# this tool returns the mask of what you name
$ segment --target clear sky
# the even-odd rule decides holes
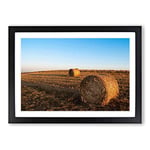
[[[100,69],[125,70],[129,70],[129,39],[127,38],[22,38],[21,41],[21,52],[22,68],[22,72],[34,71],[45,70],[54,70],[75,68],[84,69]]]

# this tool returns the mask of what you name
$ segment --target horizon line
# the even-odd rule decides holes
[[[79,69],[78,67],[79,70],[84,71],[88,70],[91,71],[89,70],[94,71],[101,71],[99,70],[104,71],[131,71],[128,69]],[[53,70],[42,70],[28,71],[21,71],[21,73],[25,73],[34,72],[40,72],[53,71],[67,71],[70,69],[55,69],[57,70],[51,69]],[[76,69],[74,68],[69,68],[72,69]]]

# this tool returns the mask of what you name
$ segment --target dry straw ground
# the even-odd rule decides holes
[[[43,71],[27,73],[22,73],[21,76],[22,81],[21,102],[21,109],[25,111],[25,110],[30,111],[60,111],[58,110],[67,111],[101,111],[99,110],[106,111],[119,111],[124,110],[128,111],[129,109],[129,71],[125,71],[97,70],[81,70],[80,75],[81,76],[75,77],[70,77],[68,74],[68,70],[62,70],[64,71],[57,70],[59,71]],[[104,106],[99,105],[94,103],[86,103],[81,100],[80,89],[80,84],[81,82],[86,76],[91,75],[103,75],[110,75],[115,77],[118,82],[119,88],[119,93],[117,97],[116,98],[112,98],[108,104]]]

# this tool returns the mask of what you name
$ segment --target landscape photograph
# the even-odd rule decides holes
[[[130,61],[130,42],[129,38],[22,38],[21,41],[21,111],[130,111]]]

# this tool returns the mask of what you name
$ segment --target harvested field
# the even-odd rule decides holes
[[[24,73],[21,74],[21,84],[22,82],[21,89],[22,87],[21,96],[22,94],[21,101],[21,109],[24,111],[61,111],[59,110],[68,111],[128,111],[129,109],[129,71],[124,71],[102,70],[80,70],[80,76],[74,77],[69,76],[68,74],[68,70],[57,70],[55,71],[43,71]],[[114,76],[118,83],[119,87],[119,93],[117,97],[110,100],[108,104],[104,106],[94,103],[86,103],[81,100],[80,89],[80,84],[83,79],[89,75],[109,75]]]

